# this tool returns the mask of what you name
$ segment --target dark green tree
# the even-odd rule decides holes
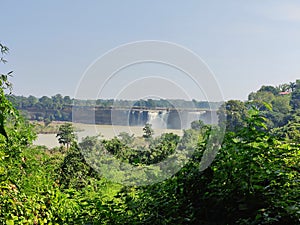
[[[58,170],[59,174],[59,182],[62,186],[63,189],[72,188],[80,189],[88,185],[91,177],[95,178],[100,179],[99,175],[95,172],[91,166],[87,164],[86,160],[81,151],[85,151],[93,146],[88,142],[94,138],[88,138],[90,137],[84,139],[82,145],[78,147],[77,143],[72,145],[64,158],[63,162]],[[84,150],[81,149],[84,148],[84,145],[87,145]]]
[[[69,96],[65,96],[63,99],[63,103],[66,105],[71,105],[72,104],[72,100]]]
[[[8,81],[8,77],[11,76],[12,71],[6,74],[0,74],[0,116],[0,134],[7,138],[8,140],[8,137],[4,127],[5,117],[5,112],[7,109],[6,99],[5,94],[5,89],[7,89],[11,90],[12,86],[10,82]],[[6,63],[6,61],[3,56],[4,55],[8,53],[9,49],[5,46],[0,43],[0,48],[1,54],[0,63]]]
[[[31,95],[27,98],[28,100],[28,102],[30,107],[34,107],[35,105],[38,101],[39,100],[35,97]]]
[[[143,136],[144,138],[148,139],[152,137],[154,133],[154,130],[152,128],[152,124],[146,123],[143,129],[143,133],[144,131]]]
[[[291,88],[290,84],[281,84],[276,88],[280,91],[278,92],[289,92],[290,90],[290,86]]]
[[[290,103],[293,109],[296,110],[300,108],[300,80],[296,80],[296,85],[294,91],[292,93],[291,101]]]
[[[245,120],[247,113],[247,109],[245,105],[242,101],[236,100],[230,100],[221,106],[218,112],[219,120],[222,123],[226,123],[226,130],[229,131],[236,131],[244,127],[245,125]],[[226,119],[225,119],[221,117],[225,117],[226,115]]]
[[[43,109],[51,109],[53,107],[53,103],[52,99],[46,96],[44,96],[40,98],[39,101],[40,104]]]
[[[51,97],[53,103],[53,107],[56,109],[57,109],[61,110],[63,106],[63,98],[61,94],[56,94],[56,95]]]
[[[280,90],[279,89],[274,87],[275,86],[264,86],[264,85],[257,91],[260,92],[269,92],[275,94],[273,95],[277,95],[278,94]]]
[[[60,144],[66,145],[68,151],[70,144],[76,140],[75,129],[72,124],[68,123],[65,123],[60,126],[57,134],[56,137],[58,137],[58,140]]]
[[[271,101],[273,111],[278,112],[285,114],[289,113],[291,109],[290,102],[290,95],[284,95],[282,96],[276,96],[272,102]]]
[[[295,90],[296,86],[296,82],[290,82],[289,85],[291,93],[292,92]]]

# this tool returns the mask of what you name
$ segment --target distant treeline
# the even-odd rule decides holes
[[[26,117],[32,120],[45,121],[72,121],[72,106],[93,107],[106,108],[108,109],[112,107],[127,108],[137,107],[144,109],[155,109],[168,108],[166,109],[174,108],[178,109],[183,108],[188,109],[192,108],[211,109],[218,109],[222,103],[218,102],[198,101],[195,100],[189,101],[181,99],[173,99],[169,100],[165,99],[130,100],[99,99],[95,100],[83,100],[71,98],[70,96],[62,96],[61,94],[57,94],[51,97],[45,96],[39,98],[31,95],[27,97],[23,96],[9,95],[7,97],[19,111],[20,109]]]
[[[90,100],[83,100],[71,98],[60,94],[57,94],[51,97],[44,96],[39,98],[30,95],[29,97],[10,95],[6,97],[14,104],[14,106],[24,114],[28,119],[47,122],[56,121],[72,121],[72,106],[87,107],[96,107],[99,109],[109,109],[113,107],[124,108],[140,108],[144,110],[165,108],[168,109],[188,109],[192,108],[207,109],[219,109],[222,103],[218,102],[198,101],[194,100],[190,101],[179,99],[169,99],[125,100],[104,99]],[[254,107],[261,111],[268,120],[269,127],[279,127],[287,125],[290,121],[298,117],[300,105],[300,80],[280,85],[274,87],[269,85],[263,86],[256,92],[249,93],[248,100],[244,102],[237,100],[227,101],[226,108],[232,115],[227,115],[227,119],[231,122],[231,127],[242,127],[242,122],[246,112],[249,108]],[[269,104],[272,110],[267,109]]]

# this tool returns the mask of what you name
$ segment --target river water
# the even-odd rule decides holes
[[[78,139],[79,143],[81,141],[83,137],[101,135],[104,139],[108,139],[112,138],[117,135],[121,132],[126,132],[130,134],[130,135],[134,134],[137,138],[138,137],[143,135],[143,127],[139,126],[123,126],[101,125],[83,124],[79,123],[73,123],[73,125],[77,128],[83,131],[77,132],[76,132]],[[46,147],[51,148],[59,146],[59,144],[55,134],[38,134],[38,138],[37,139],[34,143],[36,145],[45,145]],[[157,136],[162,134],[163,133],[174,133],[180,136],[181,136],[183,132],[182,130],[174,129],[154,129],[154,136]]]

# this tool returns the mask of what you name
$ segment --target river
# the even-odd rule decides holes
[[[123,126],[101,125],[83,124],[79,123],[73,123],[73,125],[79,130],[83,130],[79,132],[76,132],[78,139],[79,143],[81,141],[83,137],[90,136],[95,136],[100,134],[104,139],[108,139],[112,138],[117,135],[121,132],[126,132],[130,134],[130,135],[134,134],[136,137],[144,135],[143,134],[143,127],[139,126]],[[59,146],[59,144],[55,134],[38,134],[37,140],[33,142],[36,145],[44,145],[49,148],[53,148]],[[182,135],[183,131],[178,129],[154,129],[154,136],[157,136],[162,134],[163,133],[174,133],[180,136]]]

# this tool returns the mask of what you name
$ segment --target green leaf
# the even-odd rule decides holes
[[[4,128],[4,117],[2,113],[0,115],[0,134],[2,134],[8,141],[8,137],[6,132]]]
[[[14,225],[14,221],[12,220],[6,220],[6,225]]]
[[[272,106],[272,105],[266,102],[262,102],[262,103],[269,111],[273,111]]]

